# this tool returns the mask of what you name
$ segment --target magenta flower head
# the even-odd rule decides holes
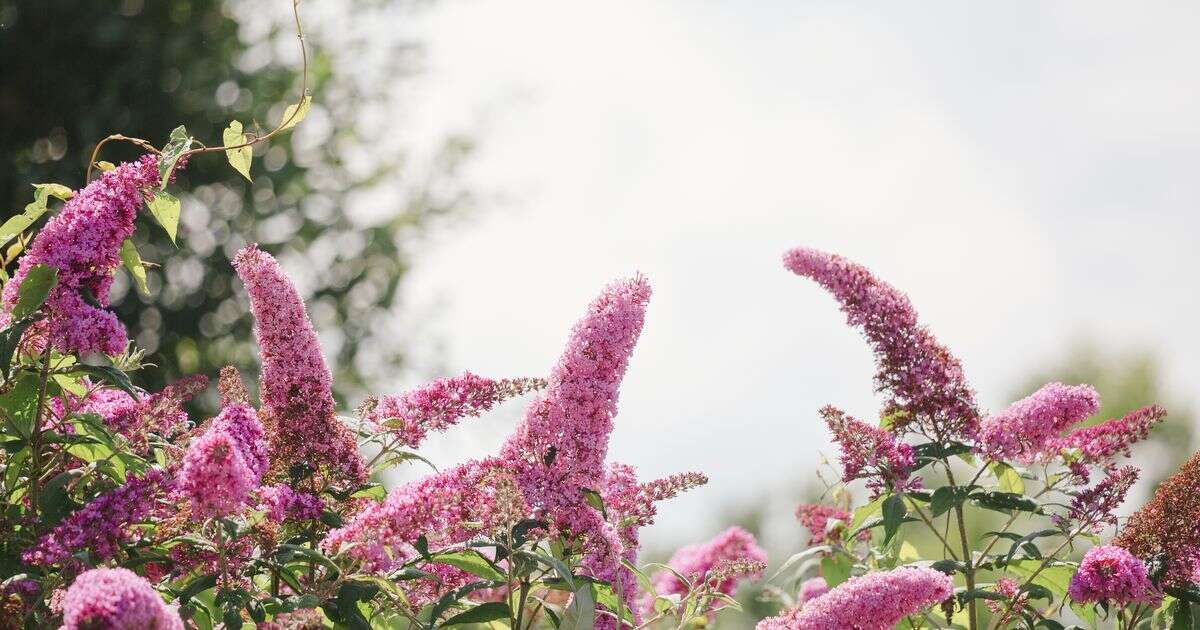
[[[167,606],[159,595],[147,581],[125,568],[99,568],[86,571],[78,576],[67,591],[63,603],[63,629],[68,630],[182,630],[183,624],[175,608]]]
[[[157,157],[147,154],[135,162],[125,163],[105,173],[72,196],[59,214],[52,216],[34,239],[11,280],[5,285],[3,293],[3,318],[5,325],[18,298],[19,288],[34,265],[43,264],[58,269],[58,280],[46,303],[49,339],[52,346],[63,353],[92,353],[118,354],[124,350],[128,342],[126,330],[113,313],[106,309],[114,271],[120,263],[119,251],[123,242],[133,234],[136,214],[143,201],[143,193],[158,184]]]
[[[252,482],[254,486],[258,485],[269,465],[268,447],[263,428],[254,410],[248,404],[234,403],[224,407],[219,415],[213,420],[209,432],[219,431],[227,433],[235,442],[246,465],[252,473]]]
[[[1095,389],[1089,385],[1070,386],[1056,382],[1047,384],[1031,395],[1014,403],[1003,411],[988,417],[982,422],[979,439],[983,453],[994,460],[1014,460],[1025,464],[1052,459],[1058,454],[1057,441],[1062,433],[1098,411],[1101,399]]]
[[[757,630],[889,630],[905,617],[950,598],[954,591],[953,580],[945,574],[929,568],[903,567],[889,571],[872,573],[851,579],[797,609],[790,610],[777,617],[766,619],[758,624]]]
[[[191,501],[192,513],[196,518],[221,517],[236,513],[245,505],[251,493],[257,486],[256,475],[243,456],[241,448],[236,439],[228,432],[210,429],[190,444],[184,457],[177,481],[179,491]]]
[[[44,566],[67,562],[75,552],[88,550],[94,563],[113,558],[122,543],[130,538],[129,528],[154,512],[158,498],[170,487],[170,481],[161,470],[151,468],[141,477],[131,477],[122,485],[94,499],[59,523],[56,527],[41,537],[35,545],[22,553],[22,560],[27,564]]]
[[[829,588],[824,577],[817,576],[804,581],[799,588],[798,599],[801,604],[809,602],[823,595],[829,591]]]
[[[713,578],[714,570],[724,562],[743,560],[763,564],[767,561],[766,552],[758,545],[754,535],[735,525],[705,543],[681,547],[666,564],[695,583]],[[688,588],[670,571],[660,571],[653,576],[654,589],[659,595],[684,594]],[[753,574],[724,577],[721,582],[715,585],[717,591],[731,595],[741,582],[761,576],[761,571]]]
[[[294,286],[273,257],[252,244],[245,247],[236,256],[233,264],[246,287],[255,321],[254,330],[261,354],[262,368],[260,395],[272,427],[272,448],[276,460],[286,465],[297,463],[309,465],[338,479],[344,479],[352,484],[365,481],[367,474],[353,434],[336,416],[331,374],[324,360],[317,335],[307,315],[304,303]]]
[[[918,320],[916,312],[907,297],[895,288],[873,276],[866,268],[842,257],[812,249],[800,248],[784,254],[784,265],[793,272],[816,281],[839,301],[850,325],[860,328],[874,350],[877,366],[876,387],[891,396],[883,413],[893,418],[893,428],[899,430],[912,421],[918,422],[935,434],[945,437],[971,438],[979,422],[973,392],[966,382],[960,362]]]
[[[1072,577],[1068,592],[1075,602],[1107,602],[1120,605],[1133,603],[1157,606],[1162,598],[1162,593],[1150,582],[1147,569],[1143,562],[1121,547],[1107,545],[1090,548],[1085,555],[1076,574]]]

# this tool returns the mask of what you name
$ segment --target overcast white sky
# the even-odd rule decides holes
[[[702,468],[712,485],[667,505],[646,538],[653,545],[708,536],[722,526],[723,505],[747,504],[772,493],[778,514],[790,513],[828,439],[814,412],[827,402],[873,418],[870,353],[824,292],[780,268],[779,255],[792,245],[818,246],[855,258],[909,293],[926,322],[962,358],[985,406],[999,408],[1022,374],[1064,354],[1073,339],[1091,336],[1116,349],[1147,345],[1161,352],[1178,395],[1195,402],[1198,372],[1197,206],[1200,201],[1200,16],[1194,3],[856,3],[836,2],[448,0],[420,20],[430,66],[401,123],[435,135],[464,126],[478,129],[482,148],[468,174],[473,187],[489,193],[476,217],[423,247],[408,291],[419,312],[433,313],[446,374],[468,369],[490,376],[541,375],[554,363],[572,323],[607,280],[641,270],[656,289],[643,336],[625,381],[610,457],[637,465],[645,478]],[[515,422],[523,405],[462,426],[431,445],[431,454],[440,464],[493,451]]]

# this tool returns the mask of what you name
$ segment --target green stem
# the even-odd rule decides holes
[[[38,519],[42,469],[41,450],[42,425],[46,394],[49,377],[49,358],[48,351],[42,355],[42,363],[40,371],[37,407],[30,437],[31,461],[30,484],[31,484],[30,497],[31,513],[37,521]]]
[[[968,591],[973,591],[975,587],[975,568],[971,553],[966,530],[962,504],[958,503],[954,508],[963,556],[962,561],[965,566],[964,574]],[[976,599],[972,598],[968,601],[969,615],[969,629],[974,630],[978,628]],[[955,491],[957,497],[957,485],[949,462],[943,459],[947,474],[948,481]]]

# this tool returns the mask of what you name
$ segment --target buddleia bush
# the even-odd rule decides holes
[[[874,349],[884,407],[868,422],[829,405],[818,413],[839,449],[839,476],[822,501],[797,507],[797,531],[808,530],[808,545],[773,568],[752,533],[733,526],[708,541],[683,546],[664,564],[641,564],[640,531],[654,523],[658,503],[708,482],[699,471],[642,482],[633,466],[608,459],[621,382],[643,326],[652,288],[639,274],[603,287],[567,335],[562,355],[546,374],[494,379],[467,372],[404,392],[371,397],[350,415],[340,415],[322,350],[296,286],[269,253],[250,243],[230,261],[249,298],[261,368],[253,375],[228,367],[216,375],[221,410],[211,418],[189,416],[184,403],[209,386],[205,377],[183,378],[156,392],[136,385],[150,369],[109,305],[109,287],[119,272],[144,285],[145,264],[130,238],[138,222],[153,222],[174,238],[181,207],[172,190],[175,173],[217,153],[246,178],[253,177],[252,146],[272,141],[303,121],[311,99],[303,92],[270,131],[231,121],[219,142],[204,145],[180,126],[161,145],[115,133],[98,144],[81,189],[35,183],[33,201],[0,227],[4,250],[0,318],[0,628],[445,628],[462,626],[568,630],[718,627],[732,618],[739,585],[755,582],[771,616],[757,622],[759,630],[934,628],[1190,627],[1200,549],[1200,460],[1193,456],[1131,519],[1116,516],[1139,473],[1124,458],[1166,415],[1157,405],[1094,424],[1100,396],[1091,386],[1050,383],[995,414],[981,411],[958,359],[923,326],[906,296],[851,260],[808,248],[787,252],[784,267],[828,290]],[[526,414],[497,451],[388,490],[377,480],[392,467],[429,465],[418,453],[424,439],[515,398],[529,398]],[[100,158],[108,142],[132,142],[147,152],[135,161],[112,165]]]

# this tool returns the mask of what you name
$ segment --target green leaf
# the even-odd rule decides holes
[[[0,397],[0,410],[6,417],[7,421],[13,425],[19,436],[27,440],[31,437],[32,429],[35,422],[38,406],[38,378],[32,374],[25,374],[17,382],[10,391]]]
[[[20,321],[33,314],[44,304],[52,289],[56,286],[58,269],[41,263],[31,268],[19,288],[17,304],[13,308],[11,315],[11,321]]]
[[[120,250],[120,259],[133,278],[141,294],[145,296],[149,296],[149,292],[147,284],[147,273],[136,247],[131,239],[126,239],[123,243]]]
[[[350,495],[350,498],[370,498],[376,500],[383,500],[386,496],[386,488],[382,485],[378,484],[374,484],[359,490]]]
[[[463,550],[463,551],[440,553],[433,554],[430,559],[431,562],[451,565],[469,573],[488,580],[502,580],[505,576],[481,555],[477,552],[472,550]]]
[[[174,244],[175,243],[181,208],[181,204],[179,200],[165,191],[161,190],[154,193],[153,197],[147,204],[150,211],[156,220],[164,229]]]
[[[962,503],[973,489],[973,487],[950,486],[940,486],[933,493],[931,500],[931,516],[935,517],[939,516],[956,507]]]
[[[580,488],[580,491],[583,495],[586,502],[592,507],[601,513],[602,517],[606,520],[608,519],[603,498],[597,491],[587,488]]]
[[[991,470],[998,482],[999,489],[1004,492],[1019,494],[1024,494],[1025,486],[1020,474],[1011,466],[1002,462],[996,462],[991,465]]]
[[[509,605],[505,602],[488,602],[469,609],[450,618],[440,625],[441,627],[477,623],[486,623],[492,621],[509,618],[511,614]]]
[[[1193,630],[1193,622],[1191,610],[1191,603],[1187,601],[1176,601],[1173,605],[1174,610],[1171,619],[1170,630]]]
[[[68,187],[61,184],[53,183],[41,183],[33,185],[37,193],[45,192],[48,195],[63,201],[67,201],[74,196],[74,192]]]
[[[289,105],[285,110],[281,119],[282,125],[280,130],[286,130],[294,127],[302,121],[307,115],[311,107],[311,96],[305,95],[298,104]]]
[[[42,507],[42,524],[50,526],[58,524],[75,506],[70,500],[67,490],[67,484],[81,472],[77,471],[64,471],[55,476],[43,487],[41,495]]]
[[[71,367],[72,373],[80,373],[100,379],[114,385],[128,394],[136,400],[140,398],[139,392],[132,384],[128,376],[123,371],[111,366],[103,366],[83,364],[78,364]]]
[[[844,582],[849,579],[852,567],[850,558],[843,554],[839,553],[823,558],[821,562],[821,574],[830,589]]]
[[[12,363],[12,360],[23,336],[27,328],[33,324],[33,320],[29,319],[17,322],[8,328],[0,332],[0,375],[7,375]]]
[[[100,161],[95,164],[102,172],[113,171],[116,167],[113,163],[106,161]]]
[[[854,511],[850,528],[853,532],[857,530],[870,518],[881,512],[883,503],[887,497],[881,496],[866,505],[859,507]]]
[[[62,193],[59,189],[66,190],[66,198],[71,197],[71,191],[64,186],[56,184],[35,184],[35,200],[27,205],[22,213],[9,218],[0,227],[0,246],[4,245],[28,228],[48,210],[48,199],[52,191]]]
[[[341,571],[337,565],[320,551],[297,545],[289,544],[279,544],[278,550],[301,556],[302,557],[329,569],[333,576],[339,575]]]
[[[595,603],[590,585],[585,583],[575,590],[569,605],[564,612],[563,618],[559,630],[593,630],[595,618]]]
[[[183,153],[191,147],[193,140],[188,134],[183,125],[177,127],[171,132],[168,142],[164,147],[159,155],[158,166],[161,180],[160,187],[165,189],[176,164]]]
[[[902,494],[896,494],[888,497],[884,502],[882,508],[884,523],[884,544],[888,544],[898,531],[907,513]]]
[[[1023,495],[1009,492],[1002,492],[988,491],[974,493],[969,497],[980,507],[996,511],[1009,511],[1013,510],[1031,512],[1040,512],[1040,506],[1034,501]]]
[[[252,147],[247,146],[234,149],[227,149],[225,153],[229,164],[249,181],[253,181],[250,175],[250,168],[252,161]],[[234,146],[247,143],[247,139],[243,132],[241,121],[233,120],[223,132],[223,145],[228,146]]]

